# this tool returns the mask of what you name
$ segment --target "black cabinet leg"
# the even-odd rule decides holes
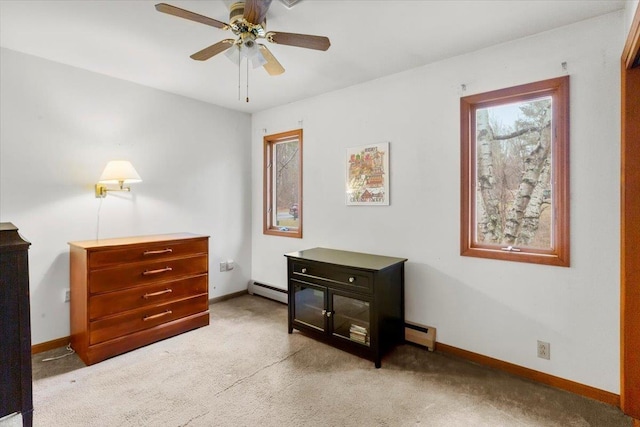
[[[33,410],[29,410],[21,414],[22,415],[23,423],[23,427],[32,427],[33,423]]]

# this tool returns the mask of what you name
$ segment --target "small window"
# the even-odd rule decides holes
[[[569,76],[558,78],[461,98],[461,255],[569,267]]]
[[[302,129],[264,136],[264,225],[263,230],[265,234],[302,238]]]

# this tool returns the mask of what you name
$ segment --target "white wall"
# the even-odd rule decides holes
[[[120,158],[130,159],[143,179],[142,183],[132,185],[132,193],[111,193],[103,200],[99,220],[101,238],[187,231],[210,235],[210,296],[214,297],[246,289],[251,270],[250,227],[250,116],[167,93],[2,48],[0,55],[1,98],[0,113],[0,221],[14,223],[32,244],[29,252],[32,331],[32,343],[36,344],[69,335],[69,304],[63,302],[63,289],[69,287],[69,262],[67,241],[95,239],[100,201],[94,197],[93,187],[108,160]],[[235,259],[236,267],[232,272],[220,273],[217,264],[225,259]]]
[[[628,0],[625,5],[625,11],[624,9],[625,19],[625,37],[629,33],[635,14],[639,4],[639,0]]]
[[[619,57],[623,39],[623,11],[454,58],[325,95],[255,114],[252,119],[253,162],[252,279],[286,289],[286,252],[320,246],[409,258],[406,268],[406,319],[436,327],[440,342],[616,393],[619,389],[619,81]],[[459,97],[564,75],[561,64],[566,61],[571,79],[571,268],[564,268],[464,257],[459,256],[460,168]],[[297,128],[301,120],[304,131],[304,238],[298,239],[262,235],[262,135]],[[391,205],[387,207],[346,207],[344,202],[345,148],[384,141],[390,141]],[[551,361],[536,357],[536,340],[551,342]]]

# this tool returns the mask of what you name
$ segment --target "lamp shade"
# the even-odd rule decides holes
[[[142,180],[138,173],[129,161],[121,160],[117,160],[113,161],[109,161],[106,166],[99,180],[99,183],[106,184],[133,183],[141,182]]]

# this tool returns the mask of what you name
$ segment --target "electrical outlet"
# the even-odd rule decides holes
[[[227,266],[227,270],[233,270],[235,265],[234,262],[234,260],[229,260],[226,262]]]
[[[550,360],[550,343],[537,340],[537,357],[545,359]]]
[[[228,271],[227,270],[227,262],[220,262],[219,265],[220,272]]]
[[[70,302],[70,289],[66,288],[64,291],[64,302]]]

